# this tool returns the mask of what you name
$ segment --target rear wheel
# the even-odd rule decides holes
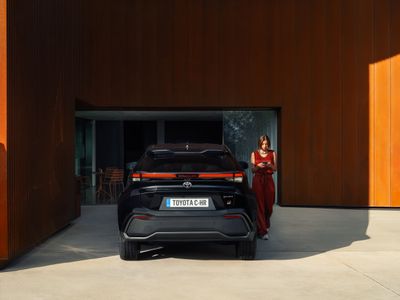
[[[251,260],[255,259],[256,254],[257,242],[256,237],[254,237],[253,240],[249,241],[238,242],[236,245],[236,256],[241,259],[246,260]]]
[[[140,249],[140,245],[138,242],[134,241],[130,241],[125,239],[121,233],[120,238],[120,245],[119,250],[120,254],[120,258],[124,260],[137,260],[139,259]]]

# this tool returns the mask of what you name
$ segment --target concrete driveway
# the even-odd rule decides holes
[[[118,254],[118,233],[115,206],[83,206],[81,218],[0,272],[0,299],[197,299],[363,299],[400,299],[400,210],[370,209],[329,209],[276,207],[273,215],[271,237],[268,241],[258,240],[257,260],[252,261],[236,260],[233,246],[206,244],[190,244],[165,248],[147,247],[142,252],[142,261],[121,261]]]

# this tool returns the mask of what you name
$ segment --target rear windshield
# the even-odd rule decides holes
[[[222,154],[210,156],[196,155],[175,155],[171,157],[163,157],[153,158],[147,155],[144,156],[139,162],[134,171],[159,172],[210,172],[233,171],[238,169],[235,161],[229,153],[222,153]]]

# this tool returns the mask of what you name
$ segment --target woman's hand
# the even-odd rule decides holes
[[[268,161],[265,166],[275,172],[276,171],[276,167],[273,163]]]
[[[256,165],[258,166],[257,167],[261,168],[265,168],[266,167],[265,163],[260,163]]]
[[[273,171],[275,171],[275,167],[273,163],[269,161],[265,161],[267,162],[263,162],[258,165],[262,165],[262,168],[267,168]]]

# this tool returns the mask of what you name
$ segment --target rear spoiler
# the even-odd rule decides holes
[[[154,159],[158,159],[169,158],[176,156],[189,156],[193,155],[214,156],[219,156],[228,154],[229,152],[225,150],[211,149],[206,149],[198,152],[192,151],[174,151],[167,149],[154,149],[153,150],[149,150],[146,154],[152,158]]]

